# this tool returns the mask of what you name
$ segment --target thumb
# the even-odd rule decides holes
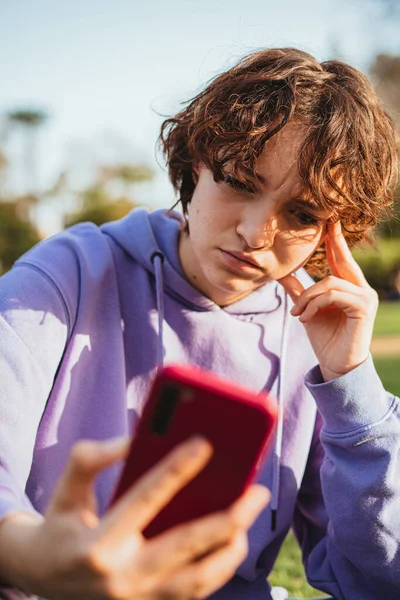
[[[105,442],[86,440],[79,441],[73,447],[66,468],[57,485],[48,512],[65,512],[80,508],[90,509],[97,514],[97,509],[93,485],[95,479],[99,472],[126,457],[129,449],[130,442],[129,438],[115,438]]]
[[[299,280],[294,274],[290,274],[276,281],[283,287],[285,291],[290,297],[295,305],[300,294],[301,295],[305,288]]]

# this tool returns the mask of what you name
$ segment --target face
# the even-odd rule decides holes
[[[261,180],[256,193],[252,193],[228,176],[225,181],[216,183],[210,171],[201,165],[197,171],[198,180],[188,211],[190,234],[181,233],[179,252],[183,270],[191,284],[221,306],[227,305],[247,295],[268,281],[278,280],[304,265],[325,237],[326,225],[329,215],[325,213],[309,198],[304,197],[297,167],[298,157],[304,134],[299,126],[287,126],[268,143],[257,165]]]

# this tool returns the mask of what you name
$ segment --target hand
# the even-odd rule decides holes
[[[141,600],[205,598],[230,579],[247,554],[247,539],[246,532],[268,500],[268,491],[261,486],[254,485],[228,509],[173,528],[150,540],[144,538],[141,532],[180,489],[184,487],[208,462],[212,451],[209,443],[200,438],[191,440],[179,446],[138,481],[100,520],[97,514],[93,483],[100,470],[125,457],[128,449],[128,442],[114,444],[86,441],[76,444],[65,472],[61,478],[43,521],[36,522],[29,536],[24,535],[25,551],[17,560],[25,564],[25,577],[14,583],[29,593],[38,594],[52,600],[67,600],[83,597],[87,600],[98,599]]]
[[[359,266],[354,259],[341,230],[340,222],[329,223],[325,241],[328,263],[332,274],[305,290],[299,280],[292,275],[288,275],[279,281],[295,303],[291,314],[298,317],[304,325],[320,366],[321,372],[325,381],[329,381],[350,371],[365,361],[369,354],[375,317],[378,306],[378,295],[368,284]]]

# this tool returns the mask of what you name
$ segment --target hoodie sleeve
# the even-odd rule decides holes
[[[51,440],[53,433],[46,428],[50,426],[42,418],[58,375],[63,358],[75,333],[75,329],[84,304],[88,315],[96,314],[90,303],[100,297],[104,302],[109,301],[108,285],[114,286],[114,262],[109,243],[99,228],[91,223],[82,223],[43,241],[35,246],[19,259],[11,271],[0,278],[0,520],[15,511],[37,512],[25,490],[38,445],[44,439]],[[12,588],[0,587],[0,598],[20,598],[22,591]],[[38,439],[38,429],[43,426],[43,436]]]
[[[48,275],[35,266],[22,263],[0,278],[0,483],[0,520],[9,514],[19,511],[37,513],[25,493],[26,483],[30,472],[37,432],[67,339],[68,323],[72,318],[60,291]],[[23,592],[4,587],[0,586],[0,598],[19,598]]]
[[[384,391],[370,356],[363,364],[344,376],[328,383],[324,383],[318,366],[307,374],[306,384],[316,401],[319,413],[307,468],[299,494],[294,521],[295,532],[301,546],[308,580],[311,585],[332,595],[338,600],[398,600],[400,596],[400,436],[399,399]]]

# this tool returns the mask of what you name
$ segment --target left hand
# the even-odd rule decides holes
[[[378,306],[378,295],[369,285],[353,257],[342,232],[340,222],[329,223],[325,242],[328,262],[332,275],[328,276],[306,289],[294,275],[288,275],[278,281],[295,303],[291,312],[292,316],[299,316],[299,320],[303,323],[319,363],[322,375],[325,381],[329,381],[350,371],[365,361],[369,354],[374,322]]]

